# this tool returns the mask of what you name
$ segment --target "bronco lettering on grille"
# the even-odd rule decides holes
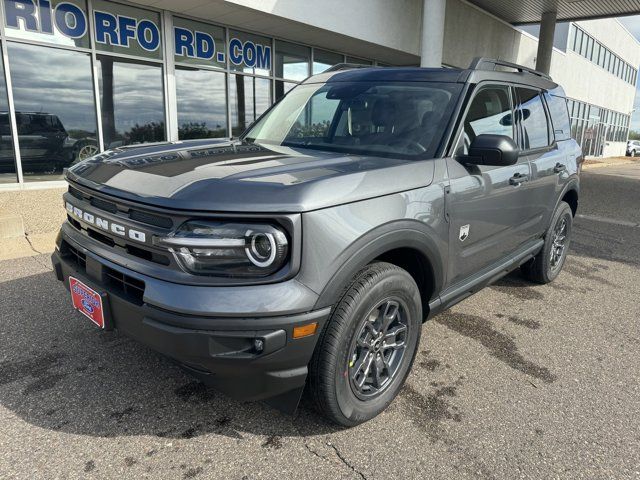
[[[66,202],[66,209],[69,214],[88,224],[92,225],[100,229],[122,237],[125,237],[142,243],[146,242],[146,235],[145,233],[108,220],[97,216],[89,212],[84,211],[68,202]]]

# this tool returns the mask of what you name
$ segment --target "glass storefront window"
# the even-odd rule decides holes
[[[13,143],[11,131],[11,125],[8,106],[8,101],[3,63],[0,61],[0,183],[13,183],[17,181],[17,173],[14,154]]]
[[[287,92],[297,85],[296,83],[286,82],[280,80],[276,80],[275,85],[275,97],[276,101],[283,97]]]
[[[37,41],[72,47],[90,48],[89,27],[89,20],[85,0],[50,0],[50,2],[33,2],[33,13],[27,12],[19,2],[9,1],[4,1],[5,13],[5,31],[8,38]]]
[[[229,65],[231,70],[267,76],[271,74],[272,54],[271,39],[266,37],[230,30],[229,33]]]
[[[222,68],[226,68],[225,51],[226,53],[224,28],[177,17],[173,17],[174,29],[175,62],[203,66],[209,66]]]
[[[90,54],[46,47],[8,42],[8,49],[17,127],[23,173],[26,180],[38,180],[61,179],[62,170],[88,154],[97,152],[96,117],[90,59]]]
[[[160,13],[102,0],[94,0],[93,4],[94,12],[96,49],[100,51],[157,59],[163,59]]]
[[[178,135],[180,140],[223,137],[227,135],[226,73],[221,72],[202,70],[178,66],[175,73],[176,83],[178,126]]]
[[[361,65],[372,65],[372,62],[368,60],[356,57],[352,57],[348,56],[346,58],[346,63]]]
[[[162,66],[157,64],[144,63],[106,55],[98,55],[98,78],[100,91],[103,137],[106,149],[123,145],[162,141],[166,140]]]
[[[229,100],[231,107],[231,124],[233,137],[238,136],[260,115],[267,110],[271,103],[271,82],[267,79],[234,74],[230,75],[229,92]]]
[[[275,77],[282,78],[288,80],[301,81],[309,76],[309,68],[311,52],[311,48],[282,41],[275,41]]]
[[[321,50],[317,49],[314,49],[313,74],[317,74],[321,73],[330,67],[337,64],[344,62],[344,56],[340,54]]]

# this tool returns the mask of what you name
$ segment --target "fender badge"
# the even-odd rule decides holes
[[[469,235],[470,225],[468,224],[460,227],[459,238],[460,241],[463,242],[467,239]]]

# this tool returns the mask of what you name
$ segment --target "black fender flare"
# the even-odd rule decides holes
[[[555,203],[553,211],[550,213],[552,218],[553,214],[557,209],[559,204],[568,192],[571,190],[575,191],[579,200],[580,190],[579,180],[577,176],[572,176],[562,190]]]
[[[419,253],[430,268],[428,281],[432,282],[431,298],[423,299],[423,305],[427,305],[432,299],[437,297],[444,283],[445,271],[442,251],[446,248],[446,242],[437,240],[438,234],[424,222],[404,220],[388,223],[378,227],[361,236],[342,252],[337,261],[342,264],[321,292],[314,308],[317,309],[332,306],[338,301],[339,297],[358,271],[378,257],[389,251],[401,248],[410,248]]]

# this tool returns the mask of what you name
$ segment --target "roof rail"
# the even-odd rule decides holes
[[[471,63],[469,67],[470,70],[486,70],[495,71],[497,66],[512,68],[522,73],[527,73],[551,80],[551,77],[547,74],[525,66],[503,60],[480,57],[476,57]]]
[[[372,65],[366,65],[350,63],[339,63],[330,67],[322,72],[323,73],[333,72],[338,71],[354,69],[361,68],[372,68]]]

